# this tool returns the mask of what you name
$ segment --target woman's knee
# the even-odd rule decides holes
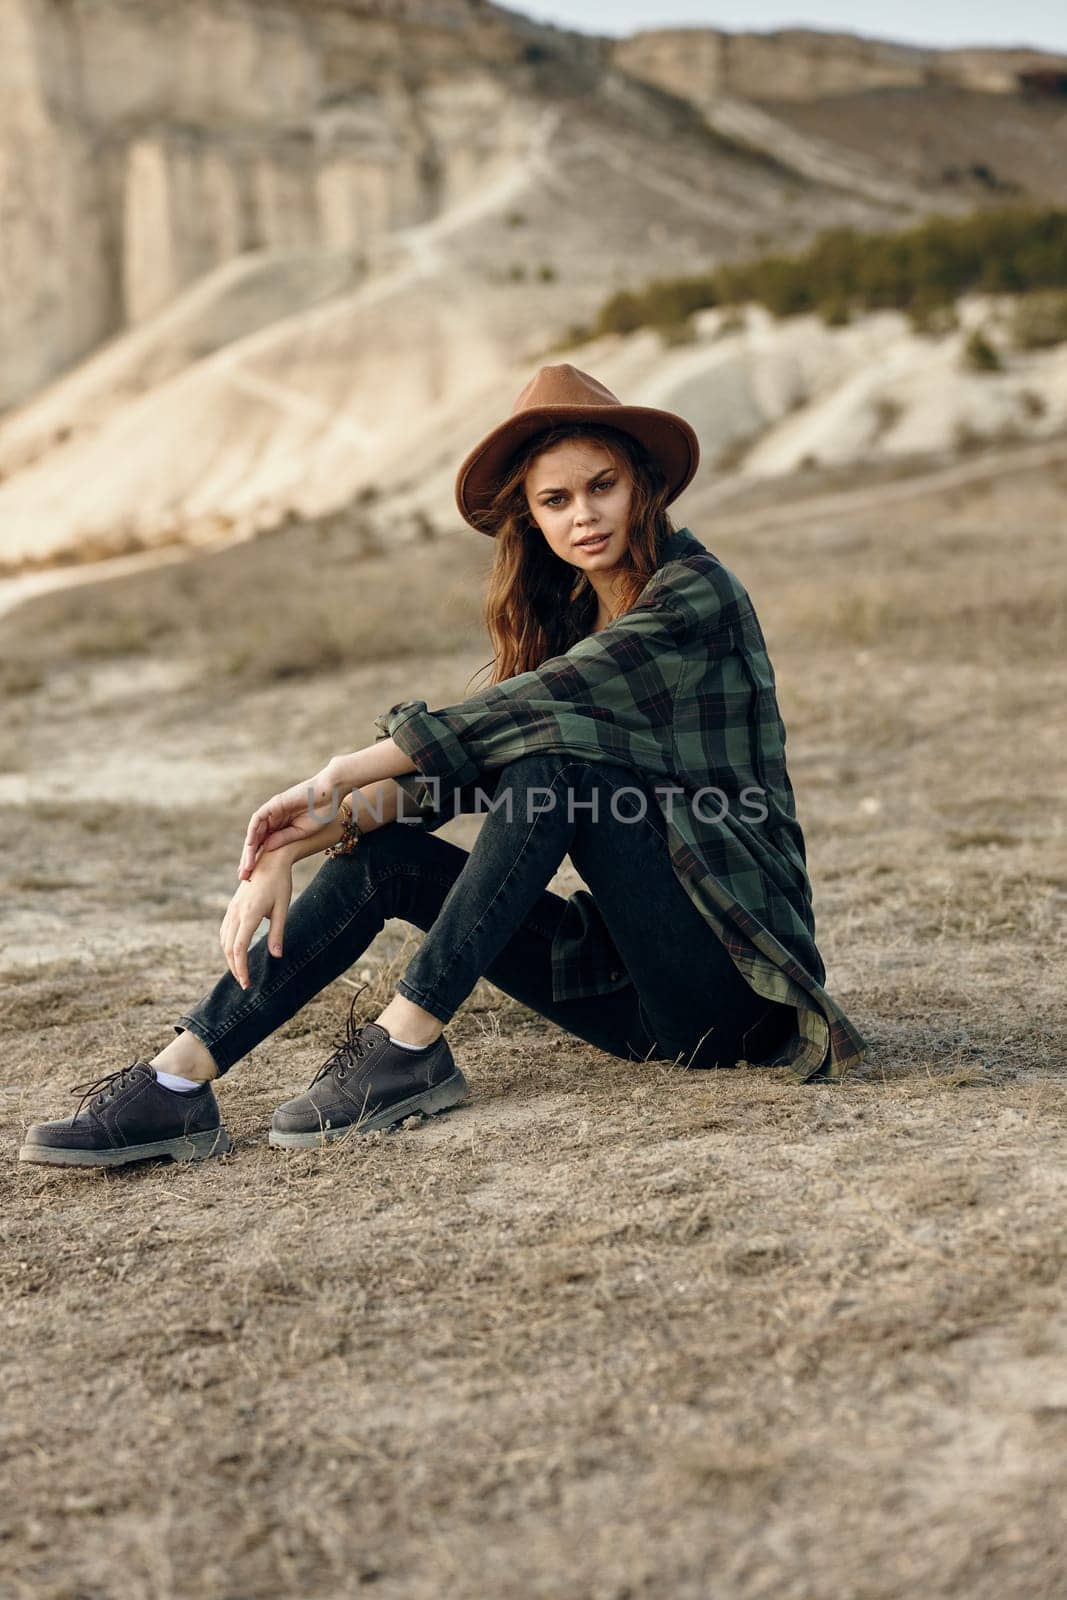
[[[492,807],[527,822],[557,810],[569,820],[581,820],[590,804],[586,796],[596,776],[596,764],[585,758],[566,751],[535,751],[515,758],[500,770]]]
[[[563,773],[574,786],[583,790],[592,787],[602,788],[614,795],[614,791],[623,790],[634,796],[649,792],[638,771],[622,763],[601,760],[563,750],[531,752],[518,757],[501,769],[501,779],[527,785],[535,783],[552,784]]]
[[[442,860],[455,856],[460,848],[424,827],[420,820],[402,821],[397,819],[362,834],[357,844],[348,856],[337,858],[339,862],[350,861],[371,871],[384,871],[398,864],[412,863],[436,868]]]
[[[514,758],[500,769],[497,787],[510,780],[522,783],[530,783],[553,777],[566,767],[586,764],[582,759],[566,751],[545,750],[528,752]]]
[[[364,897],[369,891],[381,893],[404,876],[416,876],[427,867],[429,860],[428,842],[433,837],[416,825],[396,822],[377,827],[362,834],[354,848],[342,856],[324,858],[318,876],[323,888],[339,889],[344,893]],[[445,845],[445,841],[433,841],[438,846]]]
[[[417,824],[394,822],[365,833],[350,854],[324,861],[323,871],[333,870],[332,882],[344,884],[347,893],[362,900],[373,898],[384,918],[399,917],[424,927],[427,917],[432,919],[470,857],[468,851]]]

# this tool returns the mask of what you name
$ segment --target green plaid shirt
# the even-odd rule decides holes
[[[423,700],[402,701],[374,720],[378,738],[392,737],[418,769],[396,780],[421,810],[424,827],[438,827],[456,810],[439,801],[443,781],[456,791],[524,754],[554,750],[630,766],[649,780],[660,803],[675,873],[752,988],[764,998],[795,1007],[796,1028],[784,1046],[759,1064],[788,1066],[799,1079],[840,1077],[868,1052],[864,1039],[823,987],[825,968],[817,947],[805,848],[785,759],[785,731],[777,704],[774,675],[757,615],[742,583],[685,527],[670,534],[659,565],[632,610],[536,668],[516,675],[459,704],[431,712]],[[557,1000],[615,989],[630,981],[588,889],[572,894],[552,947],[554,996]]]

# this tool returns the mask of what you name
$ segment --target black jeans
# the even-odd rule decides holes
[[[751,989],[677,879],[668,852],[664,820],[653,790],[631,768],[554,753],[525,755],[486,777],[481,790],[494,801],[469,852],[414,823],[391,822],[364,834],[353,853],[324,860],[312,882],[291,902],[280,957],[270,955],[265,933],[248,948],[249,989],[244,991],[228,971],[173,1027],[193,1032],[207,1047],[221,1075],[356,961],[390,918],[401,918],[426,932],[397,986],[400,993],[447,1023],[481,977],[579,1038],[623,1059],[679,1059],[687,1066],[733,1065],[753,1043],[775,1044],[793,1018],[792,1009],[768,1002]],[[567,902],[545,886],[568,853],[596,903],[609,933],[593,926],[588,934],[613,947],[631,981],[612,992],[554,1001],[550,950]],[[472,800],[479,784],[461,790],[457,811],[486,809]],[[648,803],[642,808],[633,791],[644,789]]]

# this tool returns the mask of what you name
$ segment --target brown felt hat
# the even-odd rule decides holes
[[[577,421],[607,424],[636,438],[660,464],[670,485],[666,503],[675,499],[691,481],[699,463],[699,443],[694,429],[682,417],[662,409],[624,404],[597,379],[567,363],[541,367],[517,397],[509,417],[492,429],[469,453],[458,470],[455,488],[456,503],[463,519],[478,530],[493,535],[491,530],[479,527],[475,517],[488,507],[500,479],[518,448],[534,435],[561,422]]]

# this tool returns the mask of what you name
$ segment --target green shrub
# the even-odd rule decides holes
[[[953,431],[953,444],[956,451],[962,453],[972,453],[983,448],[988,442],[986,435],[977,429],[967,419],[962,419],[956,422]]]
[[[566,330],[558,337],[547,344],[541,354],[546,358],[571,350],[574,346],[584,344],[593,336],[590,328],[581,324],[570,324]]]
[[[1014,344],[1021,349],[1042,349],[1052,347],[1067,340],[1067,293],[1051,291],[1026,294],[1016,303],[1010,324],[1010,331]]]
[[[935,331],[933,320],[941,307],[947,311],[959,296],[970,291],[1019,294],[1027,291],[1067,289],[1067,209],[1018,206],[980,211],[963,218],[935,217],[900,231],[862,234],[850,228],[827,229],[799,254],[770,253],[745,261],[724,263],[706,273],[679,279],[658,279],[640,288],[617,291],[600,307],[595,332],[631,332],[637,327],[683,321],[692,311],[709,306],[760,302],[777,316],[846,305],[855,310],[890,308],[905,310],[924,331]]]
[[[731,307],[723,312],[718,325],[717,336],[721,337],[745,330],[746,320],[743,311],[737,307]]]
[[[834,297],[820,303],[817,310],[824,324],[829,327],[846,326],[851,322],[851,312],[848,302],[842,297]]]
[[[696,329],[691,320],[687,318],[683,321],[659,326],[656,329],[665,347],[671,347],[696,342]]]
[[[879,396],[874,403],[874,411],[876,436],[880,438],[892,428],[903,414],[904,408],[901,402],[890,396]]]
[[[28,662],[19,660],[8,660],[0,664],[0,698],[20,696],[30,694],[43,686],[46,678],[40,668]]]
[[[617,291],[602,305],[593,329],[594,335],[609,333],[628,334],[645,324],[647,318],[644,307],[638,296],[628,291]]]
[[[711,277],[707,274],[691,278],[655,280],[638,293],[627,290],[616,291],[602,306],[594,326],[594,334],[633,332],[636,328],[648,325],[661,329],[685,323],[694,311],[717,305],[719,296]]]
[[[958,327],[958,318],[954,305],[934,298],[925,292],[920,292],[913,299],[908,308],[909,319],[913,330],[918,333],[939,336],[954,332]]]
[[[964,364],[973,371],[986,373],[1000,370],[1002,366],[1001,358],[996,350],[990,343],[981,329],[975,328],[965,342],[963,353]]]

